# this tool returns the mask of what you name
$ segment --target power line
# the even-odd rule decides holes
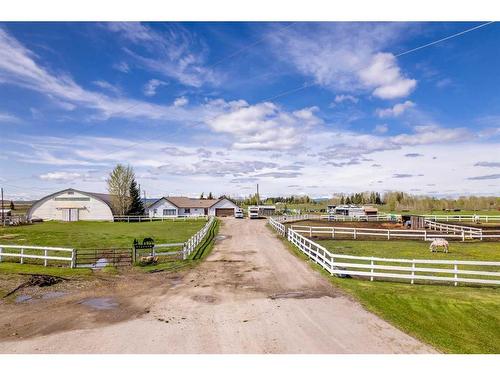
[[[485,23],[469,29],[463,31],[446,37],[435,41],[409,50],[396,55],[395,56],[395,57],[399,57],[416,51],[436,44],[456,37],[467,33],[478,29],[486,26],[495,22],[496,21],[491,21],[486,23]]]
[[[485,23],[463,31],[432,42],[426,44],[406,51],[393,56],[399,57],[419,50],[442,42],[459,36],[478,29],[494,23],[496,21],[490,21]],[[271,100],[288,95],[288,94],[297,92],[310,87],[318,85],[317,83],[313,83],[282,92],[270,98],[261,101],[267,101]]]

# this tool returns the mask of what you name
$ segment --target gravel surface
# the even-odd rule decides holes
[[[0,342],[0,353],[433,353],[433,349],[400,331],[381,319],[363,309],[361,305],[331,285],[326,279],[288,251],[284,245],[266,225],[266,220],[223,219],[219,238],[210,256],[196,268],[186,272],[167,286],[161,286],[161,293],[156,292],[146,313],[128,320],[82,329],[75,329],[24,339],[15,338]],[[111,309],[118,307],[111,303]]]

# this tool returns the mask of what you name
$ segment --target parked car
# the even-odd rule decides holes
[[[236,209],[235,208],[234,217],[237,218],[244,218],[243,210],[240,208]]]

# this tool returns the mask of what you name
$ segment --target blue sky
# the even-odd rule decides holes
[[[202,191],[242,196],[252,193],[259,182],[263,195],[308,194],[318,198],[340,192],[402,190],[412,193],[445,196],[500,193],[500,73],[500,25],[495,23],[408,54],[399,54],[481,24],[477,23],[229,23],[0,23],[0,182],[12,198],[31,199],[68,187],[100,192],[106,191],[105,177],[117,162],[132,164],[142,188],[152,197],[170,194],[198,196]]]

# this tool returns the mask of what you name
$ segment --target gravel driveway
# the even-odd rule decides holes
[[[266,221],[228,218],[223,221],[217,242],[211,254],[202,264],[185,274],[155,299],[149,313],[134,319],[101,327],[66,331],[28,339],[0,342],[0,353],[430,353],[434,350],[402,332],[362,308],[360,304],[343,294],[303,261],[293,256],[266,225]]]

